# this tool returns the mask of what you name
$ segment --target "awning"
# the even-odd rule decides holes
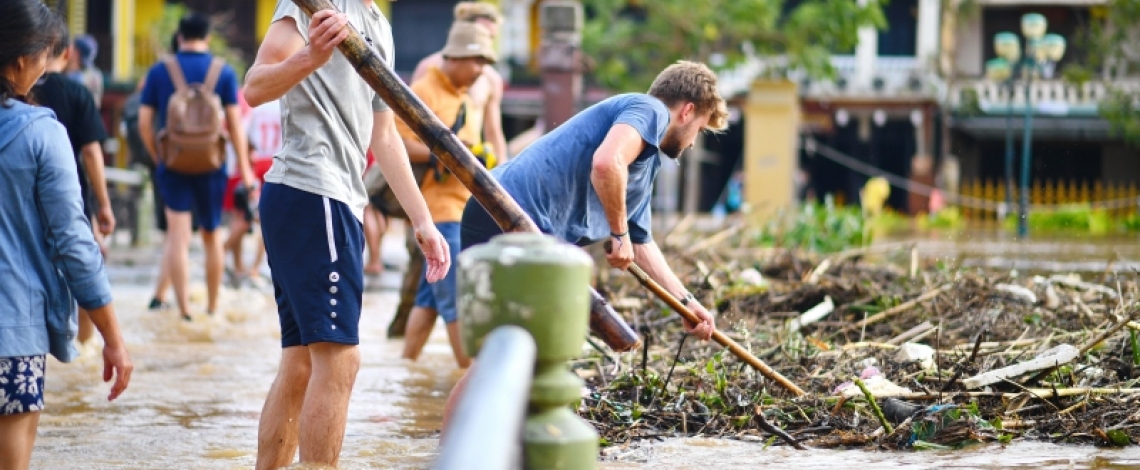
[[[1058,140],[1103,141],[1115,140],[1108,122],[1100,118],[1045,117],[1035,116],[1033,120],[1033,140]],[[950,128],[962,132],[976,139],[1005,139],[1007,121],[1005,117],[981,116],[983,117],[951,117]],[[1024,116],[1014,116],[1011,125],[1019,139],[1024,129]]]

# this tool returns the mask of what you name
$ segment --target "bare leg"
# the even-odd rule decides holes
[[[301,410],[312,369],[308,347],[298,346],[283,349],[278,373],[266,399],[259,421],[258,448],[256,470],[271,470],[287,466],[292,463],[297,452]]]
[[[78,321],[78,334],[77,339],[79,343],[84,344],[88,342],[93,337],[94,331],[94,326],[86,310],[87,309],[79,308]]]
[[[164,256],[161,257],[160,264],[160,269],[154,292],[152,299],[161,303],[165,302],[166,296],[171,284],[169,267],[165,255],[166,245],[168,242],[168,235],[164,239]]]
[[[458,322],[446,323],[446,327],[449,339],[455,359],[459,368],[463,369],[469,367],[471,362],[471,358],[467,356],[462,347],[462,337],[459,330],[459,326]]]
[[[384,230],[383,216],[378,213],[371,205],[365,207],[364,220],[364,235],[368,253],[368,258],[364,268],[365,274],[379,274],[383,272],[383,268],[380,249],[381,241]]]
[[[466,372],[455,385],[451,391],[445,404],[441,428],[445,431],[458,403],[464,392],[467,384],[472,372],[477,365],[475,361],[471,359],[470,366]],[[440,443],[442,444],[446,435],[441,434]]]
[[[321,342],[309,344],[312,364],[312,373],[301,412],[300,459],[301,463],[320,464],[337,467],[344,438],[349,400],[360,363],[359,347],[332,343]]]
[[[254,247],[255,256],[253,261],[249,268],[248,273],[250,277],[256,278],[260,277],[259,269],[264,260],[265,256],[264,240],[260,235],[254,236],[255,242],[255,249]]]
[[[187,212],[179,212],[166,208],[168,225],[165,258],[166,268],[175,292],[177,305],[184,319],[189,317],[188,282],[189,276],[188,255],[191,232],[191,214]]]
[[[232,252],[234,271],[237,274],[244,274],[246,270],[243,260],[243,249],[242,244],[244,236],[249,228],[249,224],[242,214],[235,213],[230,223],[229,234],[224,246],[224,250]]]
[[[221,238],[216,231],[208,231],[202,230],[201,233],[206,258],[205,262],[206,274],[207,296],[207,312],[212,315],[217,311],[218,296],[224,271],[224,249],[221,243]]]
[[[437,310],[416,306],[411,311],[405,331],[405,344],[402,357],[413,360],[417,360],[423,348],[426,343],[435,324],[437,316]]]
[[[9,470],[27,470],[30,465],[31,455],[33,450],[40,413],[39,411],[4,416],[0,416],[0,469]]]

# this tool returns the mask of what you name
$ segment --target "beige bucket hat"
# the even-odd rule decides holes
[[[447,42],[441,54],[445,58],[460,59],[464,58],[481,57],[494,64],[497,60],[493,44],[489,31],[484,27],[473,23],[455,22],[450,30]]]

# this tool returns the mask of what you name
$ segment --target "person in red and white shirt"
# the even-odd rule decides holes
[[[256,283],[260,276],[258,269],[264,258],[264,250],[260,236],[255,238],[257,244],[254,261],[247,267],[243,259],[242,239],[245,234],[251,233],[256,212],[254,208],[256,204],[249,189],[242,187],[240,177],[234,177],[230,179],[225,205],[231,212],[230,235],[225,245],[226,250],[231,252],[233,257],[233,271],[232,282],[237,288],[243,280],[248,279]],[[259,185],[264,183],[264,177],[272,165],[274,155],[279,151],[282,145],[281,108],[277,99],[250,110],[245,119],[245,128],[250,146],[250,155],[252,168]]]

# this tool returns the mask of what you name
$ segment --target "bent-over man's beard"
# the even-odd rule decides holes
[[[684,149],[680,140],[677,136],[678,132],[667,132],[659,146],[659,151],[668,157],[674,160],[678,158]]]

